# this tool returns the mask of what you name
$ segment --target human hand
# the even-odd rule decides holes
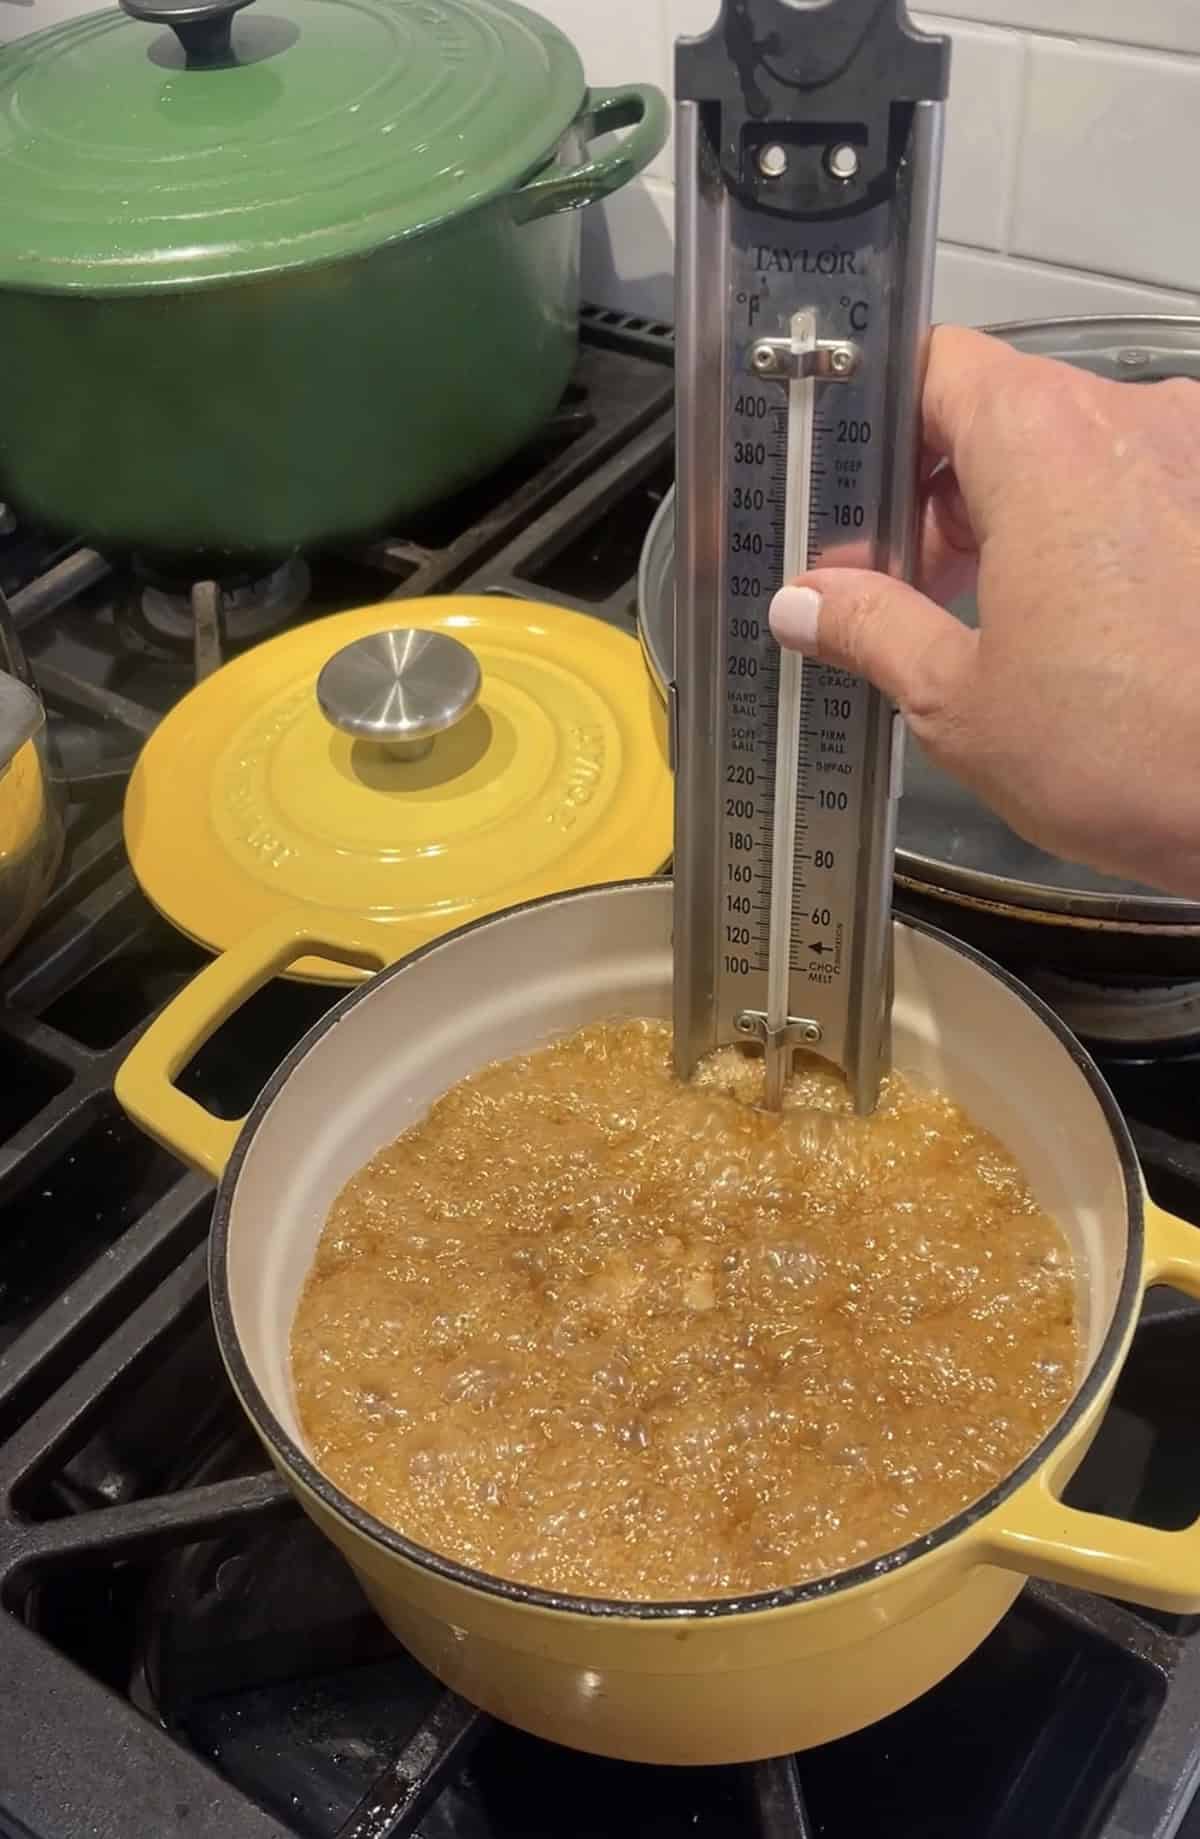
[[[1060,857],[1200,899],[1200,383],[1175,381],[1136,386],[1103,380],[1053,360],[1024,355],[982,333],[941,327],[932,336],[923,403],[926,491],[919,589],[852,566],[816,569],[776,595],[770,621],[778,642],[869,678],[896,703],[930,759],[969,787],[1026,840]],[[975,581],[980,627],[970,630],[935,603],[963,592]]]

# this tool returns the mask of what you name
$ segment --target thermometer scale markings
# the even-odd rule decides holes
[[[776,918],[776,976],[771,978],[771,901],[781,656],[769,633],[767,612],[773,592],[787,577],[787,487],[798,461],[789,450],[790,395],[777,382],[753,375],[748,358],[757,337],[788,333],[795,311],[811,313],[814,337],[839,338],[854,329],[862,347],[864,326],[849,327],[845,299],[813,286],[781,316],[769,284],[749,288],[743,268],[734,281],[735,321],[731,369],[725,590],[726,636],[725,732],[721,778],[727,794],[753,778],[753,800],[727,800],[719,857],[723,934],[719,970],[728,1008],[770,1009],[751,987],[756,979],[774,985],[776,1021],[781,1007],[780,972],[793,1000],[782,1000],[783,1015],[805,1012],[802,989],[844,982],[843,947],[852,894],[865,716],[861,692],[839,695],[825,668],[811,662],[801,673],[800,695],[790,697],[798,754],[791,859],[789,912]],[[855,529],[872,541],[871,467],[848,462],[843,434],[870,426],[870,382],[851,388],[845,418],[829,414],[809,383],[807,503],[796,507],[808,545],[802,567],[828,560],[829,544]],[[739,238],[739,257],[752,260],[754,237]]]
[[[764,794],[755,800],[755,815],[759,819],[754,878],[762,890],[754,902],[754,969],[768,970],[769,902],[773,855],[771,834],[774,808],[773,784],[777,755],[779,654],[773,644],[762,660],[758,676],[763,691],[764,717],[757,748],[765,779]],[[786,487],[789,469],[787,434],[789,411],[783,399],[769,409],[773,437],[768,473],[774,488],[765,501],[771,512],[769,523],[771,574],[764,610],[773,588],[785,579]],[[824,520],[820,486],[830,469],[820,462],[834,425],[817,415],[812,422],[812,463],[809,470],[813,486],[807,513],[808,551],[805,566],[816,566],[824,553]],[[790,969],[804,971],[809,953],[819,958],[835,949],[823,939],[811,935],[822,923],[815,914],[794,909],[790,929]],[[808,808],[817,796],[808,784],[809,761],[803,757],[798,764],[799,782],[796,801],[796,879],[801,885],[814,853],[805,847],[809,829]],[[801,690],[799,736],[802,747],[821,739],[822,727],[815,710],[818,671],[810,666]],[[726,698],[735,711],[743,701],[739,692],[731,689]],[[730,649],[745,639],[734,623]],[[752,380],[750,373],[742,373],[738,381],[746,387]],[[738,525],[733,536],[746,538],[745,525]]]

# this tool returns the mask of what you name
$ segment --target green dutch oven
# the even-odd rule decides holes
[[[404,519],[480,476],[521,446],[553,411],[572,370],[577,338],[579,208],[613,192],[655,157],[666,137],[666,102],[652,86],[588,92],[575,47],[547,21],[505,0],[125,0],[122,5],[28,37],[0,50],[0,322],[5,374],[0,429],[0,495],[29,514],[104,547],[168,559],[266,559]],[[589,153],[590,140],[624,127],[629,134]]]

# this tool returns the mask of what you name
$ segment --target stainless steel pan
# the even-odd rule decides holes
[[[1076,975],[1200,976],[1200,905],[1108,878],[1050,856],[1023,842],[999,819],[930,762],[913,742],[908,753],[896,859],[898,902],[904,910],[952,928],[988,952],[1029,963],[1064,964]],[[989,329],[1022,351],[1054,357],[1114,379],[1140,383],[1177,376],[1200,378],[1200,319],[1149,316],[1071,319],[997,326]],[[674,494],[665,499],[646,540],[639,575],[639,631],[650,670],[664,694],[674,670]],[[954,609],[967,624],[975,623],[975,603],[966,600]]]

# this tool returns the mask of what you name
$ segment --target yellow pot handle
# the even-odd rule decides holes
[[[1080,1587],[1163,1611],[1181,1614],[1200,1613],[1200,1520],[1180,1531],[1167,1531],[1071,1508],[1055,1498],[1044,1469],[992,1515],[982,1527],[987,1558],[999,1565],[1053,1582]],[[1200,1231],[1147,1201],[1143,1289],[1159,1281],[1173,1285],[1200,1299]]]
[[[154,1139],[185,1161],[218,1180],[246,1119],[228,1120],[216,1117],[172,1082],[216,1030],[260,987],[297,960],[313,954],[361,969],[382,967],[393,956],[381,931],[373,935],[369,922],[356,931],[285,917],[262,926],[208,965],[156,1017],[119,1068],[114,1084],[117,1099],[129,1116]]]

